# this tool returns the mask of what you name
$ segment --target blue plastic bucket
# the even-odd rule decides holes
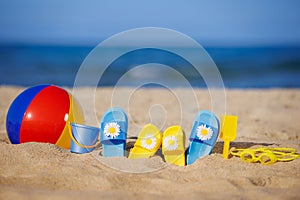
[[[71,127],[71,138],[72,138],[70,151],[74,153],[80,153],[78,154],[88,153],[94,150],[94,148],[98,145],[97,142],[99,137],[99,133],[100,129],[96,127],[89,126],[78,124],[70,123]]]

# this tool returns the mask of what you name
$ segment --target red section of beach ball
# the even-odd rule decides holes
[[[20,143],[29,142],[46,142],[55,144],[59,138],[66,124],[66,119],[67,121],[70,105],[70,101],[68,93],[64,90],[58,87],[54,86],[49,86],[40,91],[34,98],[29,105],[24,115],[20,130]]]

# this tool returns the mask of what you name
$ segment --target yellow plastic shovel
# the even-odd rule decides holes
[[[224,141],[223,152],[223,157],[224,159],[228,159],[230,144],[230,142],[235,140],[236,136],[237,129],[238,117],[236,116],[223,115],[221,119],[221,131],[220,136],[223,141]]]

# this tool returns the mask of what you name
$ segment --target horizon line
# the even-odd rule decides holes
[[[221,47],[228,48],[241,47],[239,48],[248,47],[254,47],[252,48],[259,47],[300,47],[300,42],[279,42],[275,43],[269,42],[252,42],[254,43],[248,42],[244,43],[240,42],[208,42],[201,42],[200,44],[199,40],[196,40],[201,46],[206,47]],[[105,40],[101,40],[100,42],[91,42],[93,41],[87,42],[58,42],[26,41],[13,41],[1,40],[0,38],[0,46],[47,46],[52,47],[50,46],[57,47],[91,47],[91,48],[95,47],[99,44]],[[187,48],[190,46],[180,45],[170,45],[170,47],[178,48],[183,47],[183,48]],[[124,47],[120,45],[119,47]],[[123,46],[126,47],[128,46]]]

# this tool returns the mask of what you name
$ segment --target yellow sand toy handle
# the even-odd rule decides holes
[[[221,118],[221,130],[220,137],[224,142],[223,151],[223,155],[222,155],[224,159],[228,159],[230,144],[230,142],[235,140],[236,136],[238,120],[238,118],[237,116],[223,115]]]
[[[228,158],[230,145],[230,141],[226,140],[224,140],[223,150],[223,154],[222,157],[226,159]]]
[[[76,140],[73,135],[71,126],[71,122],[68,122],[68,126],[67,124],[68,127],[71,139],[73,140],[75,144],[82,148],[86,148],[86,149],[90,148],[94,148],[98,146],[100,143],[100,141],[97,141],[94,145],[88,146],[83,145]]]

